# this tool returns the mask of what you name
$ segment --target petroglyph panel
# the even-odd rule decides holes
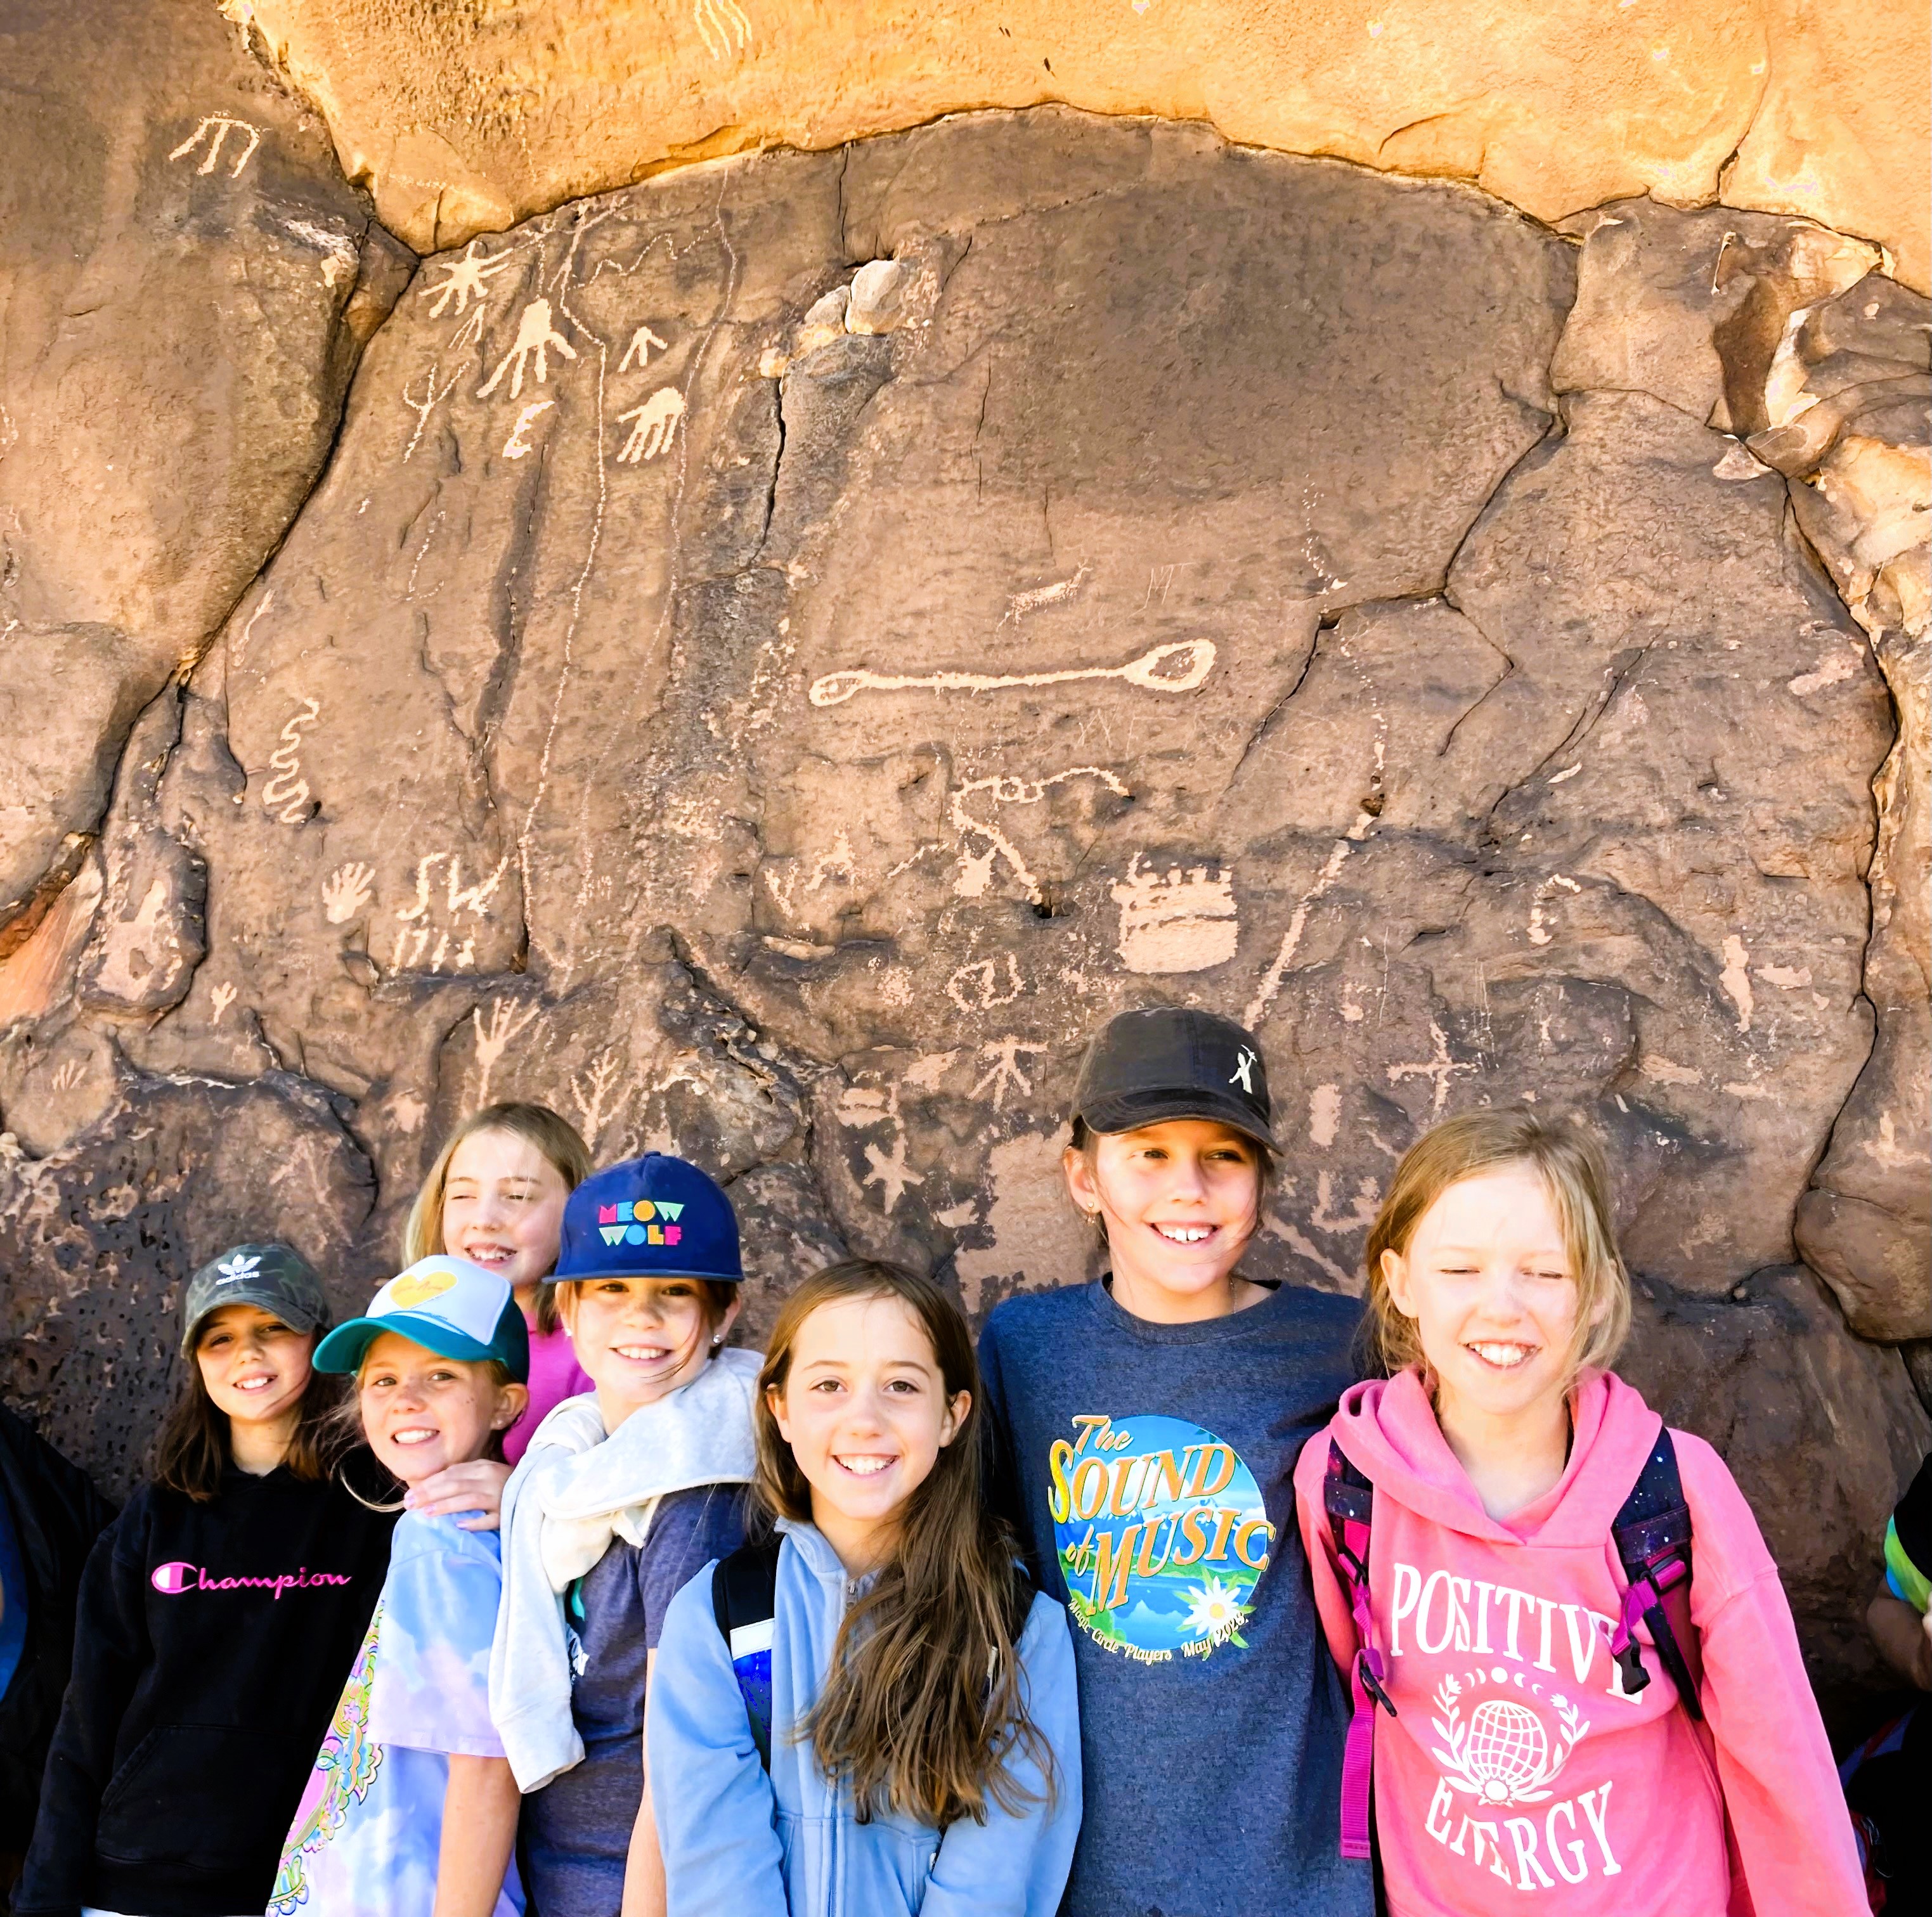
[[[384,1271],[412,1188],[449,1123],[490,1098],[541,1098],[579,1122],[600,1155],[682,1150],[742,1192],[765,1324],[788,1273],[842,1248],[905,1259],[947,1275],[976,1313],[1016,1289],[1084,1278],[1098,1254],[1057,1186],[1060,1127],[1084,1036],[1128,1005],[1193,1002],[1246,1017],[1267,1053],[1285,1150],[1250,1268],[1263,1278],[1355,1290],[1364,1233],[1401,1151],[1433,1119],[1489,1101],[1582,1107],[1610,1140],[1632,1257],[1702,1311],[1726,1312],[1758,1271],[1807,1255],[1871,1325],[1894,1332],[1911,1300],[1848,1236],[1881,1203],[1895,1245],[1925,1109],[1905,1080],[1915,1005],[1903,960],[1877,996],[1866,971],[1872,867],[1906,874],[1917,840],[1879,836],[1873,786],[1894,741],[1884,673],[1907,684],[1909,574],[1856,558],[1863,520],[1841,528],[1842,596],[1811,556],[1784,468],[1672,400],[1616,383],[1581,336],[1549,377],[1591,252],[1468,191],[1226,148],[1202,132],[1041,114],[963,118],[836,156],[782,151],[682,169],[430,257],[368,349],[329,467],[266,571],[128,762],[98,840],[72,850],[78,930],[51,909],[27,940],[35,1017],[0,1040],[0,1116],[44,1155],[159,1082],[299,1080],[370,1155],[374,1195],[339,1260],[358,1285]],[[1797,359],[1725,325],[1784,298],[1730,288],[1682,382],[1738,409],[1775,376],[1787,428]],[[1672,215],[1638,251],[1642,295],[1711,281],[1706,222]],[[1723,258],[1754,285],[1828,253],[1766,221]],[[171,163],[170,187],[237,195],[277,163],[278,135],[232,177],[233,133],[214,172]],[[170,956],[193,869],[206,872],[205,927]],[[1832,325],[1907,337],[1888,293]],[[1577,325],[1636,298],[1611,262]],[[1913,1403],[1898,1355],[1860,1346],[1900,1406]],[[1885,493],[1877,545],[1914,523]],[[1915,950],[1903,877],[1894,942]]]

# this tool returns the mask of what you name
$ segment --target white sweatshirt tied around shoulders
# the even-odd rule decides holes
[[[641,1546],[659,1499],[675,1492],[715,1484],[749,1484],[755,1472],[752,1409],[760,1356],[752,1352],[726,1349],[710,1361],[696,1378],[664,1398],[633,1412],[610,1434],[592,1394],[563,1400],[545,1417],[503,1491],[501,1517],[503,1584],[490,1666],[490,1711],[520,1790],[532,1792],[581,1761],[584,1749],[574,1721],[563,1594],[617,1541]]]

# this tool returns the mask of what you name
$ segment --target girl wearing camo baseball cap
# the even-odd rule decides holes
[[[307,1770],[382,1585],[394,1517],[357,1500],[337,1470],[355,1440],[332,1416],[340,1394],[315,1374],[314,1357],[329,1314],[320,1280],[298,1254],[281,1243],[236,1245],[197,1272],[186,1286],[180,1328],[182,1382],[157,1446],[153,1480],[138,1490],[90,1556],[80,1591],[73,1673],[50,1754],[43,1804],[14,1907],[28,1913],[174,1917],[262,1910]]]

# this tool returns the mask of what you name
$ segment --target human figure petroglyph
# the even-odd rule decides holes
[[[669,449],[687,406],[682,396],[675,388],[666,387],[653,394],[642,404],[616,416],[620,424],[633,421],[631,433],[616,457],[619,463],[649,462]]]
[[[812,705],[822,708],[843,703],[862,690],[892,691],[915,690],[986,691],[1018,688],[1038,688],[1083,681],[1119,680],[1145,690],[1173,694],[1191,691],[1204,682],[1214,668],[1217,651],[1213,642],[1204,639],[1163,643],[1119,666],[1073,668],[1035,673],[994,675],[952,670],[917,675],[880,674],[866,667],[848,669],[824,675],[813,683],[806,695]]]
[[[749,19],[736,0],[694,0],[693,19],[706,49],[713,59],[722,60],[748,46],[752,31]]]
[[[212,129],[202,163],[195,170],[197,175],[206,176],[213,172],[230,132],[236,131],[246,135],[247,142],[230,169],[230,178],[238,178],[260,142],[261,130],[244,121],[224,114],[203,116],[192,133],[166,156],[171,162],[188,156]]]
[[[1034,780],[1015,775],[995,775],[964,783],[949,795],[949,815],[962,840],[961,869],[954,884],[957,895],[970,899],[985,894],[996,859],[1004,858],[1031,903],[1040,903],[1044,897],[1043,887],[1011,840],[992,823],[965,810],[965,801],[977,793],[988,792],[998,805],[1039,804],[1052,789],[1078,777],[1093,777],[1105,784],[1118,797],[1129,796],[1129,788],[1112,771],[1098,766],[1081,766]],[[968,839],[974,835],[986,842],[986,852],[976,854],[968,849]]]
[[[576,349],[554,328],[550,301],[540,298],[526,304],[520,316],[514,346],[476,395],[478,398],[488,397],[500,384],[506,371],[511,374],[510,397],[513,401],[520,397],[526,366],[530,366],[536,383],[547,383],[549,350],[553,347],[569,361],[578,358]]]
[[[524,406],[502,449],[502,457],[510,459],[520,459],[535,450],[525,438],[527,430],[538,417],[555,405],[555,401],[548,399]]]
[[[440,283],[422,288],[422,296],[432,299],[430,316],[440,318],[454,299],[457,316],[462,316],[472,297],[480,301],[487,298],[487,281],[512,262],[509,254],[477,256],[482,240],[472,238],[462,255],[453,262],[436,262],[432,269],[442,271],[446,276]]]
[[[354,917],[373,897],[374,867],[366,864],[351,861],[338,867],[323,880],[321,893],[327,922],[340,925]]]
[[[286,723],[280,735],[281,744],[269,757],[274,774],[262,787],[262,805],[285,824],[299,824],[308,816],[311,789],[302,774],[299,756],[302,732],[318,722],[320,708],[317,699],[304,696],[300,708]]]
[[[887,1215],[892,1214],[908,1188],[923,1183],[922,1176],[910,1171],[906,1157],[907,1140],[900,1113],[899,1092],[896,1084],[883,1089],[853,1084],[841,1095],[835,1111],[839,1122],[850,1130],[866,1131],[882,1125],[890,1127],[888,1141],[884,1148],[868,1140],[862,1148],[867,1171],[859,1179],[861,1186],[878,1185]]]
[[[620,373],[629,370],[634,362],[640,369],[648,366],[651,349],[654,347],[662,352],[668,350],[667,342],[659,337],[646,325],[640,325],[634,331],[617,369]]]
[[[231,983],[224,981],[214,986],[212,993],[211,1024],[218,1025],[226,1010],[238,996],[238,989]]]

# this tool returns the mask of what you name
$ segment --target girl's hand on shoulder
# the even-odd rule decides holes
[[[501,1462],[478,1460],[448,1467],[424,1480],[406,1494],[406,1507],[418,1516],[457,1515],[460,1528],[476,1532],[499,1529],[503,1487],[511,1474],[511,1466]]]

